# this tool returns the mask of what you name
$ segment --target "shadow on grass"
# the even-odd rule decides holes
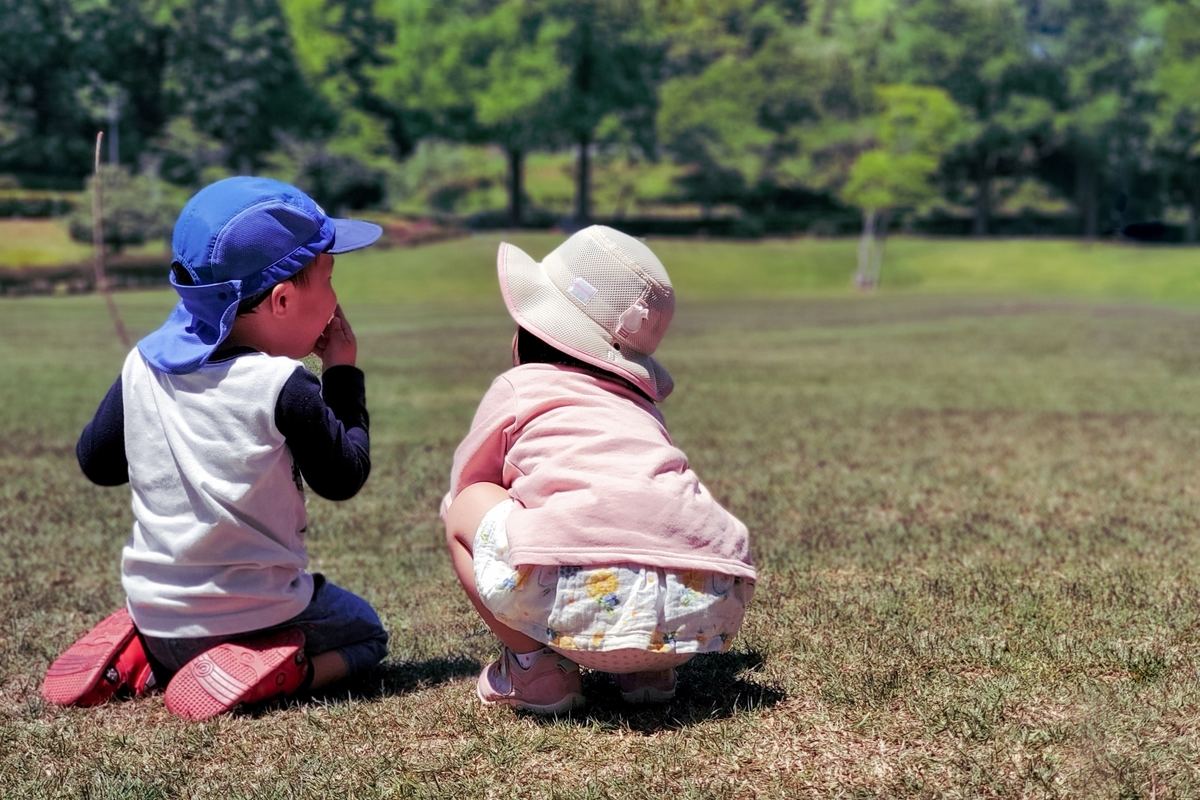
[[[636,706],[623,702],[612,677],[599,673],[589,673],[584,676],[584,691],[589,703],[584,709],[557,720],[582,725],[597,725],[603,729],[631,730],[646,734],[684,728],[711,720],[726,718],[738,713],[771,707],[786,698],[785,693],[779,689],[749,680],[744,674],[761,671],[765,659],[756,651],[751,650],[699,656],[680,668],[677,695],[672,701],[660,705]],[[528,715],[529,719],[551,721],[557,719]]]
[[[700,656],[679,668],[678,694],[671,702],[657,705],[635,706],[624,702],[612,677],[601,673],[585,673],[584,691],[589,703],[584,709],[563,717],[543,717],[517,712],[537,722],[598,726],[601,730],[630,730],[645,734],[681,729],[697,724],[775,705],[787,696],[779,689],[747,679],[746,673],[760,672],[765,661],[758,652],[752,650]],[[365,701],[406,694],[479,674],[481,663],[462,655],[414,662],[384,663],[358,677],[337,683],[306,696],[283,699],[246,709],[242,713],[254,716],[269,714],[283,707],[299,707]]]
[[[281,699],[277,702],[270,702],[242,711],[254,716],[270,713],[282,707],[302,707],[308,705],[333,705],[342,703],[375,700],[385,697],[402,695],[470,676],[474,677],[481,669],[479,662],[474,659],[462,656],[454,656],[429,659],[415,662],[383,663],[362,674],[317,690],[308,695]]]
[[[482,666],[477,660],[460,655],[434,658],[413,662],[384,662],[358,679],[352,679],[330,687],[330,694],[362,700],[405,694],[478,674]],[[312,697],[324,698],[322,692],[318,691]]]

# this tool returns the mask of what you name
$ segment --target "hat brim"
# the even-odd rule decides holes
[[[542,340],[573,357],[630,381],[656,402],[661,402],[673,390],[673,380],[665,368],[653,356],[614,346],[611,335],[589,317],[551,282],[541,264],[518,247],[505,242],[500,245],[497,256],[497,271],[504,303],[515,322]]]
[[[335,231],[333,241],[327,251],[332,254],[343,253],[367,247],[375,243],[383,233],[382,227],[374,223],[356,219],[340,218],[330,218],[334,225]]]

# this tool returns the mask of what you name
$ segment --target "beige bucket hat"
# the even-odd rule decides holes
[[[514,245],[502,242],[497,256],[498,276],[505,304],[516,323],[555,348],[630,381],[658,403],[673,390],[673,380],[653,356],[674,314],[675,294],[665,267],[643,242],[609,227],[594,224],[572,235],[539,262]]]

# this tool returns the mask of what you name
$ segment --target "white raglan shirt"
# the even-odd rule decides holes
[[[139,630],[148,636],[178,638],[226,635],[277,625],[301,613],[311,600],[314,580],[306,571],[306,513],[302,479],[283,436],[276,427],[275,412],[280,390],[301,364],[293,359],[254,354],[208,364],[189,374],[175,375],[151,368],[135,347],[126,359],[122,372],[125,444],[135,522],[122,559],[122,579],[130,614]]]

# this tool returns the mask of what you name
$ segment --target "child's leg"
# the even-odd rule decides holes
[[[446,513],[446,536],[456,574],[477,612],[505,646],[499,658],[484,667],[477,681],[476,692],[481,701],[487,705],[502,704],[540,714],[560,714],[577,707],[584,702],[577,665],[548,648],[541,642],[503,624],[482,601],[476,584],[473,552],[476,533],[487,513],[510,498],[502,487],[487,483],[478,483],[463,489]]]
[[[308,688],[319,688],[370,668],[383,659],[387,652],[388,637],[375,610],[362,598],[316,574],[314,578],[314,593],[312,601],[306,610],[287,624],[301,628],[306,637],[305,649],[311,659],[311,677]]]
[[[325,580],[319,573],[314,578],[313,598],[303,612],[277,627],[228,640],[155,640],[154,645],[174,652],[176,663],[180,662],[179,653],[196,653],[174,676],[167,688],[166,705],[172,712],[189,719],[202,720],[230,710],[243,703],[255,703],[324,686],[374,665],[386,655],[388,637],[374,609],[363,599]]]
[[[311,671],[310,688],[315,689],[334,683],[348,676],[350,672],[350,667],[340,651],[335,650],[314,656],[311,660]]]
[[[465,488],[455,499],[448,510],[445,517],[446,537],[455,572],[473,606],[485,623],[506,647],[518,653],[528,653],[543,648],[544,644],[501,623],[483,603],[476,588],[472,553],[475,535],[485,514],[498,504],[509,499],[507,491],[496,484],[476,483]]]
[[[375,611],[365,600],[329,582],[320,574],[314,576],[314,593],[309,605],[301,614],[272,629],[234,636],[170,639],[146,638],[148,649],[170,676],[201,654],[229,641],[269,635],[279,629],[293,627],[300,629],[305,637],[304,651],[307,655],[312,675],[304,684],[310,688],[318,688],[335,682],[375,664],[385,656],[388,638]]]
[[[310,675],[309,662],[304,653],[305,637],[299,628],[293,626],[221,643],[203,652],[184,665],[170,680],[163,699],[167,709],[178,716],[195,721],[206,720],[229,711],[244,703],[255,703],[296,692]]]

